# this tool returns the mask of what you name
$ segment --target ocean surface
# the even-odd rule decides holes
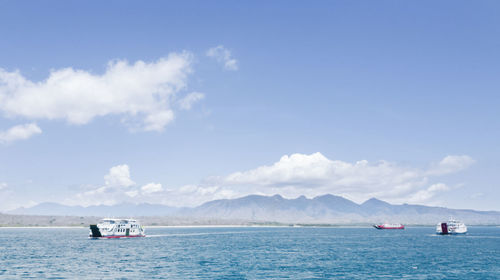
[[[500,279],[500,227],[474,227],[470,226],[468,235],[458,236],[435,236],[433,227],[417,227],[404,230],[378,230],[371,228],[222,227],[214,228],[147,228],[148,237],[105,240],[89,240],[87,228],[0,228],[0,279],[34,278],[39,279],[238,279],[444,279]]]

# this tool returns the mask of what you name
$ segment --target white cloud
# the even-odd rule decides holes
[[[126,195],[132,198],[136,197],[139,193],[137,190],[133,190],[125,192]]]
[[[150,114],[144,118],[144,130],[147,131],[162,131],[164,127],[174,119],[174,115],[173,111],[169,110],[166,111],[162,111]]]
[[[6,185],[8,184],[4,182],[0,182],[0,190],[5,189],[6,189],[8,185]]]
[[[262,193],[267,193],[271,194],[275,192],[281,193],[286,192],[293,196],[303,194],[315,195],[325,193],[343,194],[352,198],[370,195],[379,195],[390,186],[393,195],[406,192],[415,185],[422,183],[422,177],[417,169],[401,167],[386,161],[382,161],[372,164],[365,160],[350,163],[337,160],[330,160],[320,153],[315,153],[310,155],[300,154],[285,155],[277,162],[268,166],[262,166],[255,169],[243,172],[237,172],[221,178],[209,178],[208,183],[214,183],[224,186],[250,186]]]
[[[131,180],[130,175],[129,166],[125,164],[121,165],[115,166],[110,169],[108,174],[104,176],[106,186],[117,187],[129,187],[135,185],[135,182]]]
[[[65,200],[64,203],[70,205],[80,205],[84,206],[95,205],[111,205],[124,202],[130,202],[134,203],[143,202],[154,202],[161,203],[163,199],[156,199],[150,194],[161,193],[165,191],[160,183],[149,183],[139,187],[131,178],[130,169],[127,164],[123,164],[112,167],[104,177],[104,185],[87,187],[87,190],[77,194],[73,197]]]
[[[419,190],[419,191],[411,195],[407,200],[408,203],[421,203],[425,202],[434,197],[438,193],[450,190],[450,189],[446,184],[440,183],[439,183],[431,185],[429,188],[423,190]]]
[[[19,140],[24,140],[29,138],[37,134],[43,133],[42,132],[42,131],[35,123],[31,123],[29,124],[19,125],[12,127],[6,131],[0,131],[0,143],[10,143]]]
[[[445,184],[439,183],[428,185],[433,176],[461,171],[474,162],[469,156],[449,156],[443,159],[439,165],[432,166],[427,170],[398,165],[398,164],[385,161],[381,161],[373,163],[363,160],[352,163],[338,160],[330,160],[320,153],[308,154],[295,154],[283,156],[278,162],[242,172],[237,172],[221,177],[211,177],[200,184],[199,188],[209,188],[217,185],[217,193],[232,191],[235,197],[254,193],[269,195],[278,193],[288,197],[296,197],[300,195],[305,195],[311,197],[328,193],[340,195],[358,202],[374,197],[396,203],[429,201],[434,196],[449,189]],[[202,193],[197,188],[196,193]]]
[[[92,186],[88,187],[86,191],[77,194],[73,197],[67,199],[63,202],[69,205],[80,205],[84,206],[95,205],[112,205],[121,202],[127,201],[128,199],[136,197],[139,193],[138,191],[134,189],[136,183],[131,179],[129,166],[126,164],[122,164],[110,168],[109,172],[104,177],[104,185],[93,187]]]
[[[0,109],[7,117],[22,117],[28,119],[45,119],[52,120],[61,119],[73,124],[86,124],[97,117],[111,115],[120,116],[127,119],[138,120],[144,130],[151,130],[160,131],[174,119],[174,112],[171,106],[176,94],[186,89],[188,76],[191,72],[192,55],[186,52],[178,54],[174,53],[153,62],[138,61],[131,63],[124,60],[117,60],[109,62],[106,70],[101,76],[87,71],[70,68],[52,70],[49,77],[45,80],[38,82],[30,81],[17,71],[8,72],[0,68]]]
[[[154,183],[150,183],[141,187],[141,190],[143,194],[149,194],[159,192],[161,192],[163,189],[161,184]]]
[[[215,58],[218,62],[223,64],[225,69],[227,70],[231,70],[233,71],[238,70],[238,61],[232,57],[231,52],[223,46],[219,44],[219,46],[211,48],[207,51],[206,55],[209,57]]]
[[[179,101],[179,102],[181,109],[186,110],[190,110],[193,104],[204,98],[204,94],[202,93],[196,92],[192,92]]]
[[[174,206],[195,206],[207,201],[216,199],[233,198],[251,194],[269,195],[280,194],[289,198],[297,197],[301,195],[312,197],[329,193],[343,196],[359,203],[372,197],[376,197],[392,203],[429,203],[439,194],[451,190],[446,184],[440,182],[432,183],[433,177],[443,175],[443,166],[456,166],[447,169],[446,173],[457,172],[466,168],[464,164],[448,164],[455,161],[450,159],[467,159],[463,156],[447,156],[437,165],[433,165],[428,169],[422,169],[404,166],[386,161],[380,161],[373,163],[363,160],[357,161],[352,163],[338,160],[331,160],[320,153],[300,154],[285,155],[277,162],[246,171],[232,173],[226,176],[210,177],[198,184],[185,185],[178,188],[164,188],[160,183],[150,183],[139,187],[131,180],[128,165],[121,165],[111,168],[109,174],[105,176],[106,185],[81,194],[72,203],[90,205],[94,204],[115,203],[128,201],[139,202],[159,203]],[[467,157],[469,163],[473,159]]]
[[[443,175],[460,171],[465,169],[469,167],[476,162],[470,157],[466,155],[449,155],[444,158],[429,171],[429,175]]]
[[[195,206],[207,201],[216,199],[235,198],[251,194],[269,195],[278,194],[291,198],[303,195],[310,197],[329,193],[343,196],[358,202],[362,202],[368,198],[375,197],[394,203],[429,203],[439,194],[451,189],[443,183],[430,183],[434,172],[440,166],[433,166],[429,169],[422,169],[405,166],[385,161],[380,161],[373,163],[363,160],[352,163],[338,160],[330,160],[320,153],[300,154],[285,155],[277,162],[246,171],[232,173],[226,176],[210,177],[198,184],[185,185],[178,188],[164,189],[155,193],[154,197],[143,193],[134,199],[154,203],[161,203],[173,206]]]

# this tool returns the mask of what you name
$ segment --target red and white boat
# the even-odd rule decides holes
[[[405,229],[404,225],[398,223],[394,224],[384,223],[385,224],[373,225],[376,229]]]
[[[119,238],[126,237],[124,238],[133,237],[145,237],[145,232],[144,228],[140,225],[138,221],[133,219],[116,219],[106,218],[101,220],[98,224],[94,225],[90,225],[89,238]]]

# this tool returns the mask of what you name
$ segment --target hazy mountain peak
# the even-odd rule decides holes
[[[341,196],[338,196],[330,194],[325,194],[323,195],[317,196],[312,199],[337,199],[348,200]]]
[[[386,202],[373,197],[374,198],[371,198],[362,203],[362,205],[390,205],[390,204]]]

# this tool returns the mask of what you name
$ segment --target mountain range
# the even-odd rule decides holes
[[[210,201],[199,206],[190,208],[186,207],[180,208],[148,203],[136,204],[124,203],[111,206],[68,206],[56,203],[42,203],[29,208],[20,208],[9,212],[9,214],[26,215],[92,216],[136,217],[167,216],[181,218],[207,218],[233,220],[242,220],[260,222],[323,224],[359,224],[383,222],[397,222],[407,224],[435,224],[453,217],[469,224],[500,224],[500,211],[480,211],[406,204],[395,205],[373,198],[359,204],[339,196],[327,194],[310,199],[303,196],[293,199],[286,199],[279,195],[269,196],[251,195],[235,199],[226,199]]]

